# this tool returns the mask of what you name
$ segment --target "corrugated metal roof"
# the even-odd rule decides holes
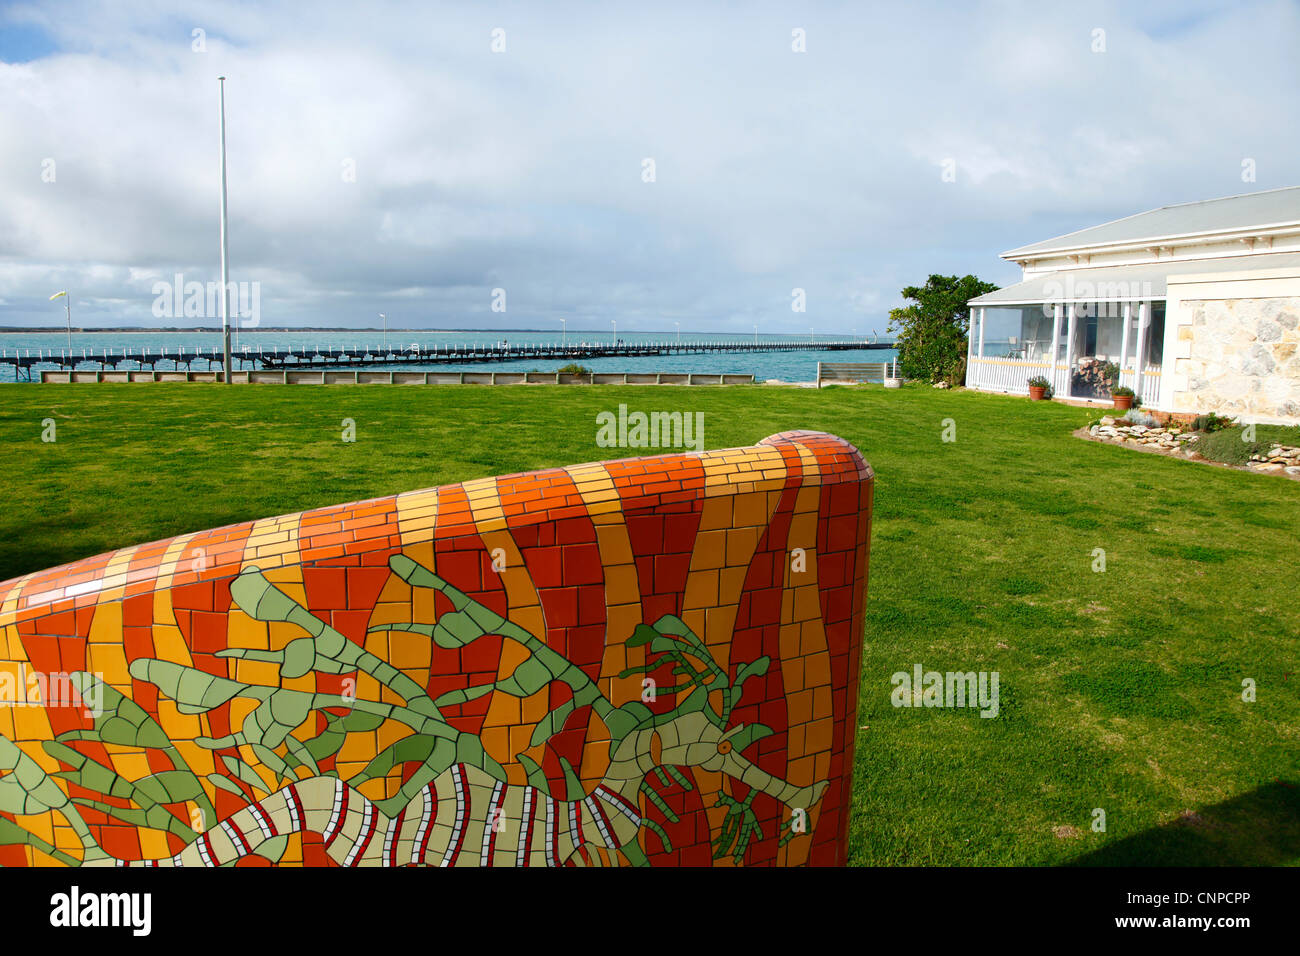
[[[1055,251],[1106,244],[1136,242],[1213,232],[1300,223],[1300,185],[1223,198],[1166,206],[1014,249],[1003,254],[1003,258],[1014,259]]]
[[[1300,268],[1300,253],[1291,252],[1192,260],[1144,263],[1135,265],[1058,271],[1037,276],[1031,279],[972,299],[968,304],[985,306],[1051,302],[1130,301],[1166,298],[1167,276],[1238,272],[1259,269]]]

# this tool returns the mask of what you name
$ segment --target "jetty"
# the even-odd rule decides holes
[[[895,343],[835,340],[748,342],[732,340],[669,340],[654,342],[599,342],[532,344],[495,343],[424,346],[414,343],[407,346],[320,345],[316,346],[241,346],[232,352],[232,371],[332,368],[339,369],[428,366],[515,361],[569,361],[613,357],[634,358],[693,354],[816,351],[827,352],[893,348]],[[32,369],[89,370],[214,371],[223,369],[223,356],[220,347],[66,349],[0,349],[0,366],[13,366],[15,380],[33,381]]]

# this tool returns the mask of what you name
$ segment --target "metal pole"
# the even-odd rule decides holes
[[[224,76],[219,76],[220,154],[221,192],[220,217],[222,308],[223,349],[224,355],[224,379],[226,384],[231,384],[231,344],[229,320],[227,192],[226,141],[224,102]]]
[[[217,87],[220,92],[220,104],[217,109],[221,119],[221,335],[222,351],[225,355],[224,374],[226,385],[230,385],[230,267],[226,220],[226,77],[217,77]]]
[[[71,338],[70,315],[70,294],[65,296],[66,301],[65,304],[67,308],[67,338],[69,353],[71,349]]]

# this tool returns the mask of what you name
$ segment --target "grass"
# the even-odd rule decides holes
[[[1296,599],[1296,543],[1300,538],[1300,484],[1074,439],[1095,411],[970,392],[872,386],[831,390],[602,387],[246,387],[105,385],[0,386],[0,433],[8,506],[0,517],[0,579],[113,548],[237,521],[473,478],[609,457],[595,442],[595,415],[625,401],[631,409],[703,411],[707,448],[742,445],[791,428],[822,429],[854,441],[876,469],[877,483],[856,760],[851,860],[860,864],[1300,863],[1300,604]],[[981,720],[976,710],[896,709],[890,705],[890,675],[918,664],[932,670],[999,671],[1001,700],[998,718]],[[46,417],[57,423],[57,443],[39,440]],[[341,442],[344,418],[356,421],[356,443]],[[1244,678],[1255,681],[1257,701],[1241,701]],[[1106,811],[1106,832],[1091,830],[1097,808]],[[940,440],[949,418],[957,441]]]

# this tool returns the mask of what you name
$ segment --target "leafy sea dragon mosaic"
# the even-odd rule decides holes
[[[0,843],[26,842],[70,865],[226,866],[253,852],[276,862],[294,832],[322,833],[327,854],[340,866],[455,865],[602,865],[623,858],[635,865],[649,863],[639,835],[649,830],[671,851],[666,830],[640,812],[642,796],[674,824],[678,819],[651,780],[692,788],[681,766],[725,774],[750,788],[743,800],[721,792],[715,807],[727,807],[714,854],[741,862],[752,839],[763,836],[752,803],[757,792],[770,795],[790,810],[780,844],[797,837],[827,785],[825,780],[802,788],[761,770],[741,754],[771,730],[761,724],[727,726],[748,679],[765,673],[770,662],[765,656],[741,666],[732,681],[699,637],[674,615],[637,627],[627,643],[646,647],[645,663],[622,672],[620,678],[670,665],[678,685],[657,692],[677,695],[674,708],[658,715],[639,700],[614,706],[586,673],[527,630],[494,612],[404,554],[390,558],[391,570],[413,587],[435,589],[454,607],[432,623],[381,624],[369,631],[405,631],[425,636],[442,648],[461,648],[490,633],[514,639],[531,653],[508,677],[431,698],[416,681],[327,625],[252,567],[230,584],[234,605],[259,622],[287,622],[306,632],[277,651],[226,649],[218,655],[277,664],[281,678],[366,672],[404,701],[389,703],[296,689],[247,684],[153,657],[131,663],[131,676],[154,684],[186,714],[205,713],[241,696],[258,702],[234,734],[195,741],[214,751],[247,746],[277,778],[275,792],[240,756],[221,754],[229,774],[210,774],[207,781],[252,802],[209,829],[191,826],[166,807],[192,800],[201,819],[217,819],[203,786],[157,722],[138,705],[86,672],[73,675],[80,693],[99,692],[104,706],[92,729],[68,732],[43,746],[70,769],[54,774],[107,797],[126,798],[134,807],[68,795],[19,747],[0,737],[0,811],[25,814],[59,811],[86,848],[82,861],[0,817]],[[610,732],[608,770],[590,793],[563,756],[564,793],[554,793],[547,775],[524,753],[516,758],[527,771],[527,785],[512,785],[476,735],[451,726],[440,709],[495,692],[526,698],[554,682],[569,686],[573,697],[551,710],[533,731],[530,748],[549,740],[577,709],[589,705]],[[126,824],[166,830],[186,842],[173,857],[124,863],[99,848],[77,807],[90,807]],[[372,732],[390,718],[411,729],[347,782],[318,763],[339,751],[349,732]],[[70,746],[78,739],[159,749],[175,767],[131,782]],[[391,798],[372,802],[356,788],[412,761],[419,767]],[[317,711],[328,724],[318,736],[303,742],[290,734]]]

